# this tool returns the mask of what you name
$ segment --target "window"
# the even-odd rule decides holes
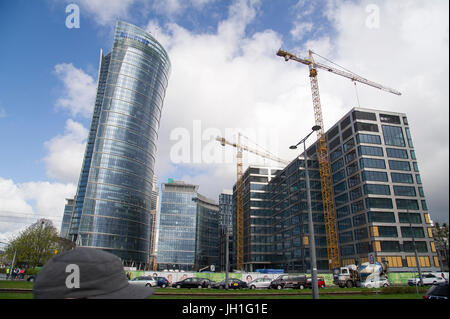
[[[404,241],[403,244],[403,250],[406,252],[413,252],[415,251],[414,246],[415,245],[417,251],[420,252],[428,252],[427,246],[425,241],[414,241],[416,242],[410,241]]]
[[[393,208],[393,204],[391,199],[387,198],[366,198],[366,206],[368,209],[373,208],[380,208],[391,209]]]
[[[394,194],[398,196],[408,196],[415,197],[416,195],[415,187],[409,186],[393,186],[394,188]]]
[[[367,196],[367,194],[384,195],[389,195],[391,194],[389,185],[373,184],[365,184],[364,187],[364,192]]]
[[[417,200],[405,199],[396,199],[397,209],[404,209],[415,210],[419,210],[418,202]]]
[[[354,214],[363,210],[364,210],[364,204],[363,200],[361,200],[356,202],[355,202],[351,204],[352,212]]]
[[[335,197],[336,206],[339,206],[347,203],[348,201],[348,197],[347,193],[345,193],[337,197]]]
[[[346,206],[341,207],[337,209],[336,210],[336,214],[338,219],[349,215],[350,214],[348,205]]]
[[[343,120],[340,125],[341,129],[341,130],[348,126],[350,123],[350,116],[349,116]]]
[[[403,121],[404,125],[408,125],[408,122],[407,117],[403,117]]]
[[[375,113],[359,111],[353,111],[352,116],[353,116],[353,120],[360,119],[365,120],[376,121],[376,115]]]
[[[391,173],[392,182],[397,183],[403,183],[412,184],[414,183],[413,178],[411,174],[399,173]]]
[[[351,220],[350,218],[346,218],[348,219],[344,219],[340,221],[338,221],[338,228],[340,231],[343,230],[347,229],[352,227]]]
[[[376,135],[367,134],[363,134],[359,133],[361,134],[357,134],[357,141],[360,145],[360,143],[377,144],[381,144],[381,140],[380,136]]]
[[[367,123],[355,122],[354,125],[355,132],[364,131],[375,132],[379,132],[378,125],[376,124]]]
[[[338,160],[332,164],[331,165],[331,172],[333,173],[335,172],[344,166],[344,161],[342,158]]]
[[[347,231],[349,232],[340,233],[339,236],[339,243],[343,243],[352,242],[353,240],[353,235],[352,231]]]
[[[378,222],[395,223],[395,216],[393,212],[368,212],[368,218],[369,222]]]
[[[352,138],[351,139],[347,141],[347,142],[343,144],[343,146],[344,154],[346,152],[355,146],[355,140],[356,139]]]
[[[347,166],[346,171],[347,169],[347,176],[349,176],[356,172],[358,169],[358,163],[357,161]]]
[[[338,137],[334,139],[334,140],[330,142],[329,146],[330,150],[331,150],[338,146],[339,144],[340,146],[340,138],[338,135]]]
[[[409,171],[411,170],[410,163],[406,161],[390,160],[389,161],[389,166],[391,170],[398,170]]]
[[[351,188],[359,184],[360,184],[360,176],[361,175],[357,174],[349,178],[348,179],[348,187]]]
[[[417,174],[416,176],[416,180],[417,184],[422,184],[420,175]]]
[[[405,128],[405,130],[407,137],[409,147],[411,148],[415,147],[413,145],[411,136],[409,128]]]
[[[345,155],[345,161],[347,164],[354,160],[355,158],[356,160],[356,151],[354,150]]]
[[[364,155],[375,156],[384,156],[383,149],[380,147],[368,146],[360,145],[358,148],[359,157],[360,156]]]
[[[396,252],[400,251],[400,246],[398,241],[381,241],[380,243],[381,251],[386,252]]]
[[[334,161],[342,155],[342,151],[340,147],[339,149],[335,150],[334,152],[330,153],[330,161],[332,162]]]
[[[361,197],[362,195],[361,187],[358,187],[354,189],[349,192],[350,198],[352,201]]]
[[[354,255],[354,246],[352,245],[344,245],[340,247],[341,252],[341,255],[344,256],[350,256]]]
[[[427,205],[425,200],[421,200],[422,208],[424,210],[428,210]]]
[[[399,221],[400,223],[404,223],[421,224],[422,222],[421,215],[417,213],[399,213]]]
[[[375,168],[384,169],[386,168],[385,161],[386,160],[381,159],[363,158],[361,158],[360,161],[361,168]]]
[[[333,178],[333,183],[339,182],[341,180],[345,178],[345,174],[344,170],[342,170],[333,175],[332,180]]]
[[[354,227],[358,227],[357,226],[366,224],[366,215],[364,214],[359,214],[361,215],[354,216],[353,219],[353,223]]]
[[[413,168],[415,172],[419,172],[419,170],[417,162],[413,162]]]
[[[348,137],[352,135],[353,131],[352,132],[352,127],[350,127],[342,133],[343,142],[344,141],[348,138]]]
[[[380,122],[382,122],[394,124],[401,124],[399,116],[398,116],[383,114],[380,113],[379,115],[380,117]]]
[[[392,226],[378,226],[378,233],[380,237],[398,237],[397,228],[398,227]]]
[[[346,190],[346,185],[345,181],[335,186],[334,187],[334,191],[335,195],[340,193]]]
[[[406,146],[403,134],[403,131],[401,127],[392,126],[386,125],[382,125],[382,127],[385,143],[386,145],[397,146]]]
[[[337,125],[336,127],[329,131],[329,133],[327,135],[327,139],[330,140],[339,133],[339,128]]]
[[[386,148],[387,156],[393,158],[409,159],[408,158],[408,153],[406,150],[402,149],[400,149]]]
[[[420,197],[424,197],[424,192],[422,187],[418,187]]]
[[[363,181],[374,181],[387,182],[388,180],[387,174],[386,172],[370,171],[366,171],[362,172],[362,177]]]
[[[358,229],[357,229],[354,231],[355,235],[355,240],[359,240],[363,239],[368,238],[368,231],[366,227]]]
[[[411,159],[416,160],[416,158],[415,151],[413,150],[410,151],[411,155]]]
[[[413,238],[411,237],[418,238],[425,238],[423,227],[415,227],[403,226],[405,227],[401,227],[401,229],[402,237],[407,238]]]

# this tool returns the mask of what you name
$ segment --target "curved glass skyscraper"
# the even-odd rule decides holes
[[[158,128],[170,71],[170,62],[166,51],[150,34],[135,26],[118,20],[116,27],[112,51],[106,55],[101,53],[96,101],[75,201],[68,237],[82,246],[103,249],[115,254],[126,262],[148,263],[152,225],[151,212],[151,201]]]

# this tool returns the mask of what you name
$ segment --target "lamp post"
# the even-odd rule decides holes
[[[15,248],[14,253],[13,259],[10,266],[10,270],[9,275],[11,279],[12,277],[12,273],[14,266],[14,265],[16,258],[17,248]],[[0,243],[1,243],[9,245],[9,243],[1,242]]]
[[[316,124],[308,135],[295,145],[291,146],[290,145],[290,149],[296,149],[299,144],[303,143],[304,149],[305,174],[306,180],[307,202],[308,208],[309,230],[309,234],[310,254],[312,282],[311,281],[312,289],[313,299],[319,299],[318,285],[317,280],[317,268],[316,259],[315,240],[313,223],[311,202],[310,185],[308,167],[308,162],[306,150],[306,141],[310,135],[322,128]]]

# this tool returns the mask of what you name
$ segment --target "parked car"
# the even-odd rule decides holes
[[[271,282],[270,287],[271,288],[275,289],[292,288],[299,289],[303,289],[306,287],[307,283],[307,279],[305,275],[281,275]]]
[[[324,288],[326,286],[325,282],[324,277],[318,277],[317,279],[318,287],[320,288]],[[312,279],[310,276],[308,279],[307,277],[306,287],[308,288],[312,288]]]
[[[431,300],[432,299],[448,300],[449,298],[449,290],[450,292],[449,284],[446,280],[445,282],[438,284],[434,285],[428,289],[426,293],[423,297],[423,299]]]
[[[248,284],[243,281],[235,278],[229,278],[228,281],[228,287],[232,289],[237,289],[248,288]],[[224,279],[223,281],[216,283],[212,286],[214,287],[212,288],[225,289],[226,285],[226,281]]]
[[[165,288],[169,286],[170,286],[169,282],[166,277],[161,277],[157,276],[159,277],[154,277],[154,278],[157,282],[157,286],[160,287]]]
[[[432,285],[446,282],[446,280],[440,276],[434,274],[428,273],[429,274],[424,274],[422,277],[423,285]],[[415,278],[408,279],[408,285],[411,286],[420,285],[420,279],[417,275]]]
[[[361,287],[366,288],[373,288],[386,287],[390,286],[390,283],[388,279],[386,278],[379,278],[377,279],[371,279],[367,280],[362,283],[361,282]]]
[[[157,281],[154,277],[150,276],[140,276],[128,281],[130,284],[143,286],[152,287],[156,287],[157,285]]]
[[[176,282],[172,284],[172,287],[179,288],[201,288],[208,287],[206,286],[210,283],[209,279],[207,283],[205,280],[205,278],[195,278],[191,277],[180,281]]]
[[[203,288],[210,288],[214,285],[214,281],[211,280],[207,278],[196,278],[199,279],[201,281],[202,287]]]
[[[258,278],[252,281],[247,284],[250,289],[255,289],[259,288],[266,289],[270,288],[270,285],[272,281],[272,279],[262,277],[264,278]]]
[[[37,276],[38,275],[28,275],[26,278],[26,280],[30,282],[34,282],[36,280]]]

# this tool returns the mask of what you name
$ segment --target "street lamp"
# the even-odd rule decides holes
[[[313,223],[311,202],[310,185],[308,167],[308,162],[306,150],[306,141],[309,137],[312,134],[316,131],[320,130],[322,126],[316,125],[312,127],[312,131],[304,138],[299,142],[296,145],[290,146],[290,149],[296,149],[299,144],[303,143],[304,149],[303,155],[305,164],[306,187],[307,195],[308,215],[309,223],[310,245],[311,275],[312,273],[312,289],[313,299],[319,299],[318,285],[317,280],[317,268],[316,261],[315,240]]]

